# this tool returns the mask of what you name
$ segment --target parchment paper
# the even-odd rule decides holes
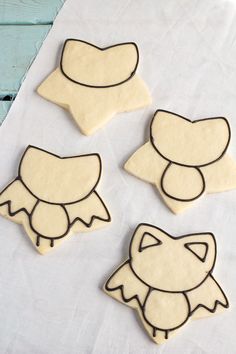
[[[229,153],[236,157],[236,2],[220,0],[118,0],[67,0],[33,64],[7,117],[0,130],[0,189],[16,176],[20,157],[28,144],[34,144],[60,155],[73,155],[83,153],[100,152],[103,162],[103,176],[99,189],[113,216],[113,224],[98,231],[74,235],[61,246],[45,256],[37,254],[22,227],[0,217],[0,353],[15,354],[121,354],[182,353],[186,354],[219,353],[236,354],[236,325],[236,191],[210,195],[202,199],[190,210],[178,216],[173,215],[161,200],[152,186],[133,177],[123,170],[123,164],[132,153],[147,140],[150,119],[157,108],[170,110],[193,119],[215,116],[227,116],[232,128],[232,138]],[[218,255],[214,273],[231,301],[231,307],[221,315],[189,323],[177,336],[161,346],[157,346],[150,340],[133,310],[107,296],[100,288],[111,273],[128,255],[128,245],[135,227],[140,222],[152,223],[177,236],[188,233],[212,231],[215,235],[218,243]],[[82,39],[100,46],[106,46],[125,41],[135,41],[139,47],[141,60],[138,71],[150,88],[154,104],[146,109],[118,115],[98,133],[90,137],[83,137],[67,112],[37,95],[35,90],[42,81],[57,65],[64,40],[69,37]]]

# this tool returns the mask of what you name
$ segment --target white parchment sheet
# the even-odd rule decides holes
[[[99,189],[111,212],[113,219],[112,224],[96,232],[77,234],[47,255],[41,256],[34,249],[22,227],[0,217],[0,354],[125,354],[178,353],[182,354],[223,353],[236,354],[236,191],[210,195],[202,199],[190,210],[178,216],[173,215],[161,200],[152,186],[133,177],[123,170],[123,164],[132,153],[147,140],[150,119],[157,108],[170,110],[193,119],[215,116],[227,116],[232,128],[232,140],[228,152],[236,158],[236,2],[219,0],[67,0],[30,70],[8,115],[0,130],[0,189],[16,176],[20,157],[27,145],[32,144],[61,155],[72,155],[95,152],[100,153],[103,161],[103,176]],[[111,273],[128,255],[128,245],[135,227],[140,222],[152,223],[175,235],[205,231],[214,232],[218,243],[218,255],[214,274],[230,299],[231,307],[221,315],[191,322],[175,337],[162,346],[157,346],[150,340],[134,312],[102,292],[101,287]],[[67,112],[37,95],[35,90],[42,81],[57,65],[64,40],[70,36],[91,42],[99,46],[106,46],[125,41],[134,41],[138,44],[141,58],[138,72],[148,85],[153,97],[153,104],[146,109],[130,113],[119,114],[94,136],[86,137],[82,135]]]

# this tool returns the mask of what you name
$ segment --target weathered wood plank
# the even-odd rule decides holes
[[[0,101],[0,124],[2,123],[6,116],[11,106],[12,102],[13,101]]]
[[[56,15],[62,6],[65,0],[0,0],[0,24],[51,24],[53,21]]]
[[[51,26],[49,25],[9,26],[0,26],[0,98],[9,95],[15,95],[18,91],[22,81],[28,69],[39,49]]]

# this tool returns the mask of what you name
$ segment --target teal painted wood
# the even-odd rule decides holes
[[[53,20],[60,9],[64,2],[63,0],[0,0],[0,24],[52,24]]]
[[[10,108],[12,103],[12,101],[0,101],[0,124],[2,123]]]
[[[22,82],[43,41],[51,27],[53,21],[65,0],[0,0],[0,88],[0,124],[2,123],[12,103],[11,101],[2,101],[3,98],[7,96],[15,97]]]
[[[49,25],[33,25],[31,26],[0,26],[0,98],[9,95],[16,95],[28,69],[39,49],[51,26]]]

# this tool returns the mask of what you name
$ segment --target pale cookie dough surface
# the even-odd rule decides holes
[[[138,47],[133,43],[125,43],[105,48],[99,48],[86,42],[70,39],[65,42],[60,67],[50,74],[46,80],[38,87],[37,91],[42,97],[59,105],[69,111],[83,134],[90,135],[95,132],[113,117],[116,113],[130,111],[142,108],[151,103],[151,97],[145,84],[141,78],[136,74],[139,58]]]
[[[191,319],[205,317],[220,312],[229,306],[228,301],[223,291],[212,275],[216,257],[216,242],[213,234],[209,233],[191,234],[175,238],[158,228],[148,224],[140,224],[135,231],[130,244],[129,253],[129,259],[125,262],[113,273],[104,286],[104,291],[117,300],[137,310],[143,324],[150,337],[158,344],[166,341]]]
[[[170,112],[159,110],[155,114],[151,124],[150,135],[150,141],[137,150],[128,160],[124,166],[126,171],[147,182],[154,184],[169,208],[175,213],[179,213],[192,206],[193,202],[198,199],[204,194],[225,191],[236,188],[236,162],[226,153],[230,140],[231,135],[229,124],[225,118],[212,118],[195,121],[191,121],[185,118]]]
[[[99,154],[92,154],[62,158],[58,156],[33,146],[29,146],[25,151],[20,163],[18,177],[5,188],[0,194],[0,214],[17,223],[22,224],[26,232],[39,252],[43,254],[59,244],[74,232],[80,231],[93,230],[102,226],[111,220],[110,215],[105,205],[95,189],[101,177],[101,160]]]

